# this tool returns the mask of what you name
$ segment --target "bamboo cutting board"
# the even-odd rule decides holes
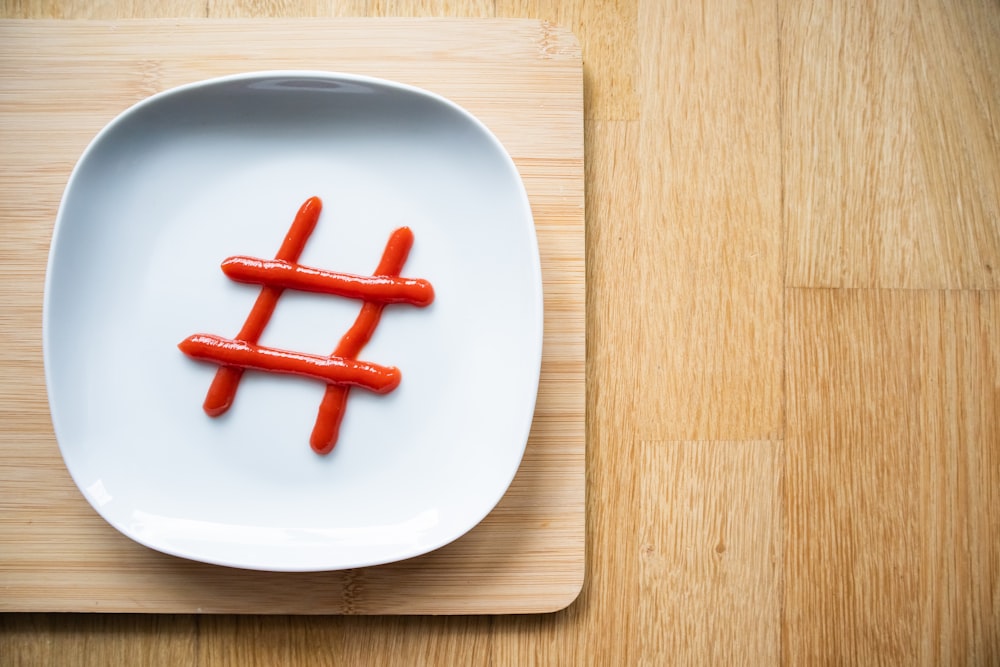
[[[549,612],[566,606],[578,595],[584,575],[584,342],[585,320],[582,66],[578,43],[570,33],[538,21],[399,20],[219,21],[196,20],[99,23],[0,21],[0,406],[0,610],[324,614],[441,614]],[[527,189],[535,218],[542,257],[546,313],[542,375],[533,429],[519,473],[501,503],[480,525],[454,543],[425,556],[385,566],[337,572],[296,574],[243,571],[186,561],[149,550],[121,535],[94,512],[68,476],[52,432],[44,384],[41,342],[41,307],[48,246],[59,200],[74,162],[99,129],[127,106],[155,92],[187,82],[236,72],[269,69],[306,69],[350,72],[387,78],[422,87],[454,100],[480,118],[498,137],[516,161]]]

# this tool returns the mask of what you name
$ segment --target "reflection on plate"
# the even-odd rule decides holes
[[[184,86],[146,99],[111,122],[86,149],[71,177],[58,214],[46,278],[43,333],[47,382],[54,426],[67,467],[84,495],[103,517],[126,536],[157,550],[196,560],[245,568],[281,571],[329,570],[378,564],[416,556],[451,542],[479,523],[505,493],[521,460],[533,415],[542,348],[542,299],[540,266],[531,210],[514,164],[494,136],[465,110],[427,91],[368,77],[314,72],[267,72],[233,76]],[[402,370],[400,387],[385,396],[352,390],[335,451],[318,457],[307,444],[325,385],[296,377],[246,372],[232,408],[218,419],[207,418],[201,406],[216,367],[186,359],[176,345],[195,331],[235,337],[261,288],[232,282],[219,270],[221,261],[232,254],[272,258],[300,204],[314,194],[324,200],[323,214],[302,255],[301,264],[363,275],[372,274],[391,230],[406,224],[416,238],[402,275],[425,278],[434,286],[435,302],[426,308],[390,305],[360,358]],[[267,346],[328,356],[357,315],[361,302],[286,290],[259,343]]]

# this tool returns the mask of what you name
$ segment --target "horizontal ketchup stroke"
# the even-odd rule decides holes
[[[226,259],[221,266],[227,277],[238,282],[346,297],[374,303],[391,304],[404,303],[422,307],[434,302],[434,292],[430,283],[422,279],[413,279],[387,275],[364,276],[325,270],[301,265],[279,259],[271,260],[242,256],[234,256]]]
[[[328,357],[288,351],[260,346],[239,340],[234,340],[210,334],[194,334],[177,345],[183,353],[193,359],[210,362],[225,366],[295,375],[319,380],[328,384],[360,387],[379,394],[389,393],[400,384],[401,374],[399,369],[337,356]]]

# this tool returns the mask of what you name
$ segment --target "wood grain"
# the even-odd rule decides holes
[[[584,252],[582,80],[577,42],[570,34],[534,21],[446,22],[381,22],[347,20],[340,22],[169,22],[105,24],[0,22],[0,96],[19,103],[0,106],[0,142],[7,148],[0,172],[0,218],[5,226],[0,291],[9,307],[0,314],[0,415],[0,483],[5,490],[0,518],[0,609],[249,613],[480,613],[548,611],[566,606],[579,594],[584,572]],[[542,375],[532,431],[522,465],[507,495],[483,523],[459,541],[424,557],[373,569],[303,575],[251,573],[189,563],[142,548],[115,532],[94,513],[74,487],[62,463],[49,424],[41,362],[39,324],[46,249],[62,188],[76,157],[97,130],[121,110],[150,93],[188,81],[245,69],[244,54],[252,54],[256,68],[316,68],[370,73],[425,87],[452,98],[483,120],[506,146],[520,169],[533,209],[542,257],[546,310]],[[31,69],[30,79],[16,74]]]
[[[390,0],[371,0],[367,11],[374,16],[402,17],[411,16],[426,17],[443,16],[458,16],[474,18],[490,18],[495,16],[495,2],[491,0],[402,0],[398,1]]]
[[[637,85],[639,71],[638,12],[639,3],[632,1],[565,2],[560,0],[495,0],[497,17],[534,18],[551,22],[573,31],[581,41],[587,84],[585,88],[585,114],[587,119],[604,120],[622,120],[637,119],[639,112],[639,99]]]
[[[233,2],[232,0],[208,0],[203,3],[207,18],[293,18],[320,17],[363,17],[369,14],[369,0],[339,0],[335,2],[328,0],[253,0]],[[146,13],[140,18],[157,18],[164,15],[161,13]]]
[[[939,2],[885,2],[860,7],[781,0],[781,66],[784,85],[782,139],[786,151],[784,209],[787,222],[787,278],[789,286],[818,287],[994,288],[1000,286],[1000,62],[1000,19],[994,3],[969,2],[951,7]]]
[[[789,409],[785,509],[788,519],[785,553],[785,660],[792,665],[819,661],[906,664],[995,664],[1000,658],[1000,407],[1000,301],[996,293],[806,290],[792,289],[789,296]]]
[[[211,0],[213,16],[422,15],[528,17],[561,24],[576,33],[583,49],[586,117],[587,491],[586,585],[574,605],[554,614],[471,617],[256,617],[201,615],[163,624],[157,616],[0,615],[0,654],[16,664],[59,664],[72,654],[80,664],[116,664],[138,644],[152,662],[209,664],[360,664],[589,665],[674,664],[1000,664],[997,501],[998,327],[997,297],[1000,7],[994,0],[891,0],[879,3],[693,3],[653,0],[407,0],[397,3],[368,0]],[[187,0],[0,1],[5,16],[183,17],[199,10]],[[30,319],[36,303],[30,289],[0,291]],[[199,577],[181,569],[167,583],[196,592]],[[31,399],[24,405],[0,404],[13,417],[23,409],[45,424]],[[7,359],[30,359],[36,348],[18,341]],[[663,280],[662,295],[636,284],[636,276]],[[79,109],[73,123],[103,123],[93,110]],[[12,244],[9,262],[45,243]],[[248,48],[227,60],[233,68],[254,60]],[[71,143],[72,131],[49,125],[46,130]],[[39,453],[26,467],[52,465]],[[31,187],[39,165],[17,187]],[[79,151],[67,143],[67,161]]]
[[[782,277],[776,17],[772,7],[750,3],[731,8],[652,2],[641,5],[640,42],[645,57],[642,72],[643,99],[640,141],[645,150],[640,181],[642,189],[641,215],[645,231],[633,268],[639,280],[638,297],[645,306],[640,332],[642,346],[633,371],[641,387],[639,433],[643,439],[770,439],[781,436],[782,408]]]
[[[65,2],[61,0],[5,0],[1,6],[3,10],[0,16],[4,18],[47,19],[75,19],[108,20],[146,18],[165,16],[172,18],[202,18],[207,16],[206,7],[206,0],[95,0],[87,2]]]

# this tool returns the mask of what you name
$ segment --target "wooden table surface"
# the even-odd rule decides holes
[[[582,43],[585,71],[588,320],[587,580],[580,598],[563,612],[533,616],[429,617],[276,617],[14,614],[0,616],[0,664],[544,664],[1000,664],[1000,7],[995,0],[923,0],[864,3],[541,0],[208,0],[104,1],[3,0],[3,17],[80,18],[425,15],[534,17],[573,28]]]

